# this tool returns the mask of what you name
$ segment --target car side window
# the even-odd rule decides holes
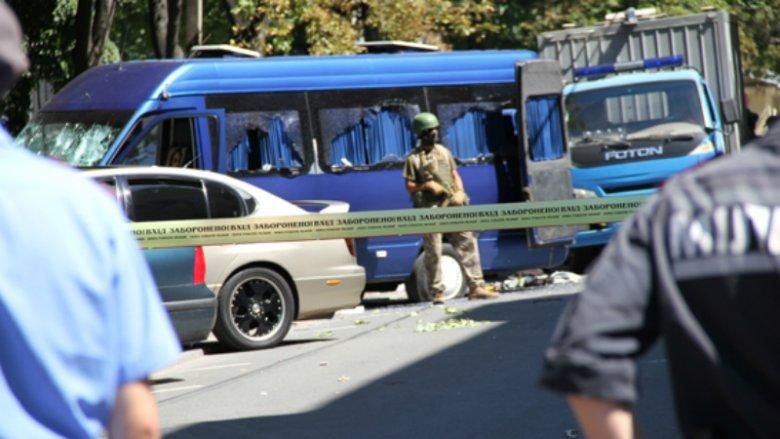
[[[131,194],[132,200],[128,209],[128,215],[134,221],[138,222],[151,221],[184,220],[205,219],[209,217],[204,188],[200,180],[186,180],[159,178],[128,178],[128,186]]]
[[[206,182],[209,206],[211,218],[233,218],[243,216],[247,214],[244,201],[236,191],[224,185],[213,182]]]

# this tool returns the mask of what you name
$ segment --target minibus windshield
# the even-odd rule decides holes
[[[111,145],[129,118],[131,114],[120,112],[74,112],[42,112],[37,114],[25,127],[16,138],[17,142],[37,154],[55,158],[76,166],[97,166],[107,153]]]

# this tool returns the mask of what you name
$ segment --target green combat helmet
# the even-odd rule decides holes
[[[418,136],[426,130],[439,127],[439,123],[438,119],[434,114],[427,112],[423,112],[416,115],[413,120],[413,129],[416,136]]]

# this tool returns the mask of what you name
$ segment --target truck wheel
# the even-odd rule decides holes
[[[218,310],[214,333],[221,343],[233,349],[244,350],[266,348],[279,344],[288,332],[294,317],[294,300],[291,288],[286,280],[275,271],[267,268],[250,268],[241,271],[230,277],[220,290],[218,297]]]
[[[442,250],[441,266],[442,270],[442,279],[445,286],[445,299],[448,300],[465,295],[467,290],[467,282],[456,253],[450,244],[444,244]],[[428,290],[428,275],[425,269],[424,262],[424,252],[419,255],[415,261],[411,275],[405,282],[406,291],[410,302],[419,302],[432,301],[433,297],[433,293]]]

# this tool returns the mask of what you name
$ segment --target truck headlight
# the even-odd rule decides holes
[[[715,151],[715,147],[713,143],[709,140],[705,140],[705,141],[692,150],[688,155],[711,153]]]
[[[573,192],[575,199],[597,198],[598,196],[595,192],[590,190],[581,188],[575,188],[577,187],[573,188]]]

